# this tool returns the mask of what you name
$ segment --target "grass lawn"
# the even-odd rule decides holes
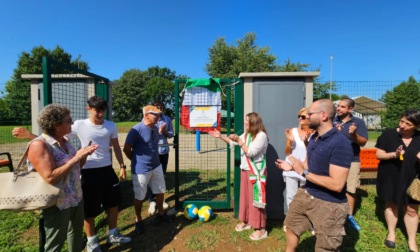
[[[132,244],[108,247],[105,243],[107,228],[105,215],[103,214],[96,218],[97,233],[100,237],[103,251],[226,251],[280,251],[284,251],[286,242],[281,220],[267,220],[268,238],[257,242],[252,241],[248,238],[250,232],[236,232],[232,229],[238,221],[234,218],[232,210],[214,211],[214,217],[209,223],[204,223],[197,220],[190,221],[185,218],[181,212],[176,215],[174,222],[169,224],[157,223],[155,216],[147,217],[148,202],[143,205],[143,214],[146,230],[146,234],[138,235],[134,233],[134,213],[132,203],[133,194],[131,180],[121,183],[124,201],[120,208],[120,213],[118,225],[122,233],[131,236],[133,240]],[[357,193],[359,201],[355,216],[362,229],[360,233],[346,228],[347,236],[343,239],[344,251],[388,251],[383,244],[386,234],[386,230],[383,217],[383,205],[377,201],[375,187],[371,185],[360,188]],[[32,212],[22,213],[0,211],[0,251],[38,251],[38,232],[37,228],[39,213]],[[397,232],[397,246],[393,251],[408,251],[403,222],[400,217]],[[314,251],[315,237],[307,233],[302,236],[298,251]],[[166,195],[166,199],[170,206],[174,206],[174,190],[173,183],[168,183],[168,191]],[[167,172],[167,181],[173,181],[174,172]],[[420,244],[420,235],[417,240]]]

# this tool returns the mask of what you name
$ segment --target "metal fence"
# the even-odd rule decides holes
[[[356,100],[355,115],[363,119],[369,128],[369,139],[367,144],[362,148],[374,148],[377,138],[380,134],[382,129],[379,115],[374,111],[380,111],[386,105],[380,101],[385,93],[401,83],[403,81],[335,81],[336,89],[332,94],[345,95]],[[30,123],[24,124],[20,122],[10,122],[0,121],[0,152],[10,152],[14,163],[16,164],[25,147],[27,141],[19,140],[12,137],[11,132],[14,127],[20,126],[31,130]],[[375,184],[376,180],[376,169],[364,169],[361,174],[362,184]],[[222,149],[227,147],[225,145],[212,139],[207,140],[203,139],[202,146],[212,145],[212,149]],[[71,90],[62,93],[63,99],[70,99],[70,103],[73,99],[68,94],[72,92]],[[217,155],[221,153],[215,152],[211,153],[211,155]],[[175,155],[172,150],[169,155]],[[80,101],[81,104],[85,104],[85,101]],[[371,110],[366,110],[367,106]],[[82,119],[85,115],[80,115]],[[195,134],[190,136],[195,138]],[[80,119],[77,115],[75,118]]]

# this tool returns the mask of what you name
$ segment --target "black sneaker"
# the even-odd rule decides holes
[[[137,234],[141,234],[145,232],[144,225],[143,227],[143,223],[141,220],[140,222],[136,222],[135,225],[135,230]]]
[[[170,216],[166,214],[162,214],[164,215],[158,215],[158,221],[161,222],[166,222],[168,223],[173,222],[173,218]]]

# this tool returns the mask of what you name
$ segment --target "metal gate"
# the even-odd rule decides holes
[[[240,161],[239,148],[231,148],[224,141],[212,137],[198,127],[190,128],[181,125],[181,117],[197,108],[202,109],[216,106],[218,110],[218,124],[220,119],[221,133],[228,135],[235,131],[238,134],[242,134],[243,128],[243,84],[241,79],[217,79],[220,85],[221,95],[225,97],[220,105],[214,104],[209,104],[201,100],[190,103],[190,108],[183,107],[185,89],[187,80],[175,80],[175,134],[174,138],[175,158],[175,200],[177,209],[183,208],[188,204],[192,203],[199,207],[206,205],[216,209],[228,209],[232,208],[232,203],[231,198],[235,199],[234,206],[238,205],[239,198],[232,195],[232,188],[234,188],[234,195],[239,195],[239,182],[232,183],[235,177],[239,177],[235,175],[232,168],[232,163],[239,165]],[[239,161],[238,163],[236,155],[234,160],[234,152],[238,155]]]

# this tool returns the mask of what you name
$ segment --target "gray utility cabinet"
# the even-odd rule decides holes
[[[284,159],[285,155],[284,151],[286,138],[284,133],[286,128],[292,128],[298,126],[297,113],[302,107],[307,107],[313,102],[313,79],[319,75],[319,72],[266,72],[262,73],[242,73],[238,76],[244,80],[244,116],[251,112],[257,112],[262,118],[268,134],[269,140],[269,146],[267,152],[267,209],[266,207],[267,218],[274,219],[282,219],[287,211],[287,206],[285,198],[285,185],[282,174],[282,171],[277,168],[274,163],[277,158]]]

